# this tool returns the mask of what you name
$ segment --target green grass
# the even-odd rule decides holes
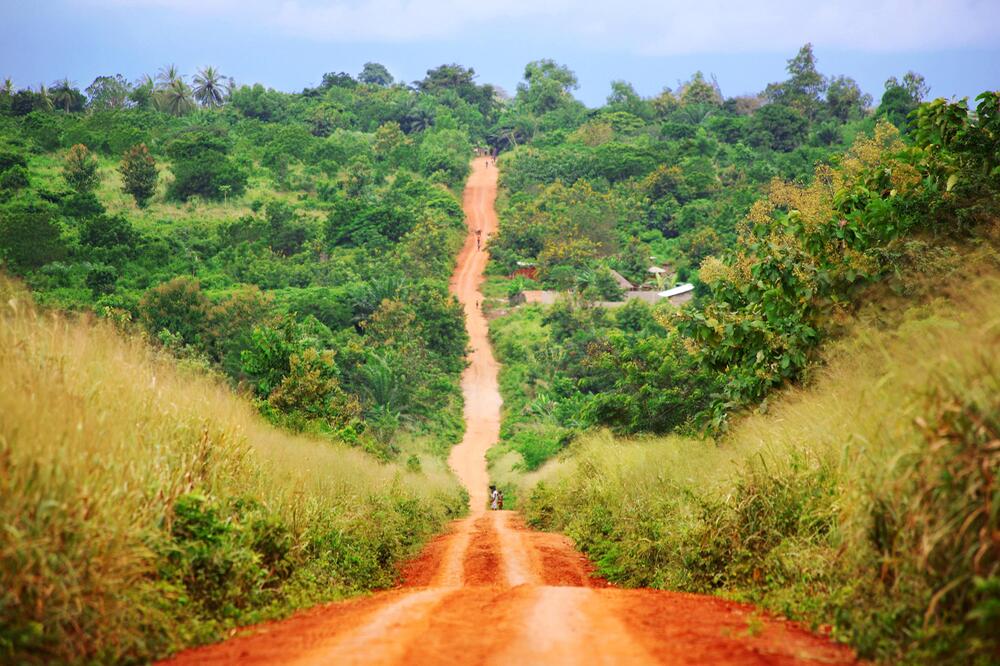
[[[827,348],[827,359],[806,388],[788,390],[769,399],[766,411],[741,420],[724,440],[717,442],[680,437],[617,439],[606,433],[590,433],[571,445],[569,453],[521,482],[517,492],[530,494],[526,512],[533,525],[566,531],[597,563],[602,573],[621,584],[717,593],[750,601],[814,625],[831,624],[836,638],[854,645],[865,656],[891,663],[996,663],[1000,614],[999,489],[995,482],[1000,469],[1000,278],[989,276],[937,285],[938,298],[889,317],[863,317],[843,339]]]
[[[237,197],[232,197],[227,201],[213,201],[201,200],[196,197],[185,203],[171,200],[166,195],[172,179],[168,163],[158,162],[160,176],[156,193],[145,208],[138,208],[131,196],[123,192],[118,159],[95,155],[98,160],[100,180],[94,193],[110,215],[125,213],[138,231],[147,232],[168,227],[182,228],[193,225],[216,225],[252,214],[251,202],[277,200],[298,204],[302,193],[295,190],[282,190],[275,188],[272,177],[265,169],[258,167],[253,169],[248,181],[247,192]],[[33,156],[30,161],[30,178],[33,186],[59,190],[68,188],[61,175],[65,154],[65,150]],[[318,220],[322,217],[321,212],[304,210],[304,213]]]
[[[0,550],[0,661],[101,663],[146,661],[189,644],[218,639],[234,626],[285,614],[298,607],[392,584],[398,563],[464,508],[463,495],[439,456],[425,454],[417,464],[381,464],[357,449],[286,433],[269,426],[222,382],[183,366],[137,337],[124,337],[109,324],[38,310],[23,287],[0,276],[0,521],[4,536]]]
[[[531,305],[517,308],[507,315],[490,322],[490,334],[500,365],[499,382],[503,403],[500,437],[500,442],[488,452],[491,480],[505,490],[505,505],[516,507],[520,496],[519,487],[524,473],[533,471],[564,449],[572,435],[571,431],[559,425],[553,415],[547,411],[549,406],[538,394],[556,378],[551,365],[539,360],[548,348],[548,332],[543,324],[543,306]]]

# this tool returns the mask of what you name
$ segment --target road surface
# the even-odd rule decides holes
[[[487,323],[476,303],[483,302],[479,289],[488,254],[477,249],[475,232],[480,229],[483,241],[497,229],[494,207],[498,171],[482,158],[475,160],[463,199],[469,230],[450,288],[464,306],[472,350],[462,381],[467,428],[463,441],[453,449],[448,462],[470,492],[470,516],[454,523],[405,568],[400,588],[358,599],[316,607],[279,622],[262,624],[222,643],[189,650],[166,662],[174,665],[283,664],[300,666],[371,664],[647,664],[855,664],[852,652],[789,622],[765,616],[753,608],[713,597],[660,591],[616,589],[594,576],[588,562],[565,537],[526,529],[517,513],[487,511],[488,478],[484,453],[498,438],[501,402],[497,382],[497,365],[489,345]]]

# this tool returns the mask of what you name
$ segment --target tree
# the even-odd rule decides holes
[[[747,125],[748,135],[748,140],[753,146],[766,147],[776,151],[787,152],[792,151],[804,141],[808,128],[808,122],[803,114],[796,109],[786,105],[773,103],[764,106],[753,115]]]
[[[49,91],[44,84],[39,84],[39,90],[35,98],[35,107],[37,110],[50,111],[54,109],[54,103]]]
[[[67,153],[62,170],[63,176],[67,182],[76,192],[83,194],[91,192],[95,189],[99,182],[98,164],[96,159],[90,152],[86,146],[81,144],[76,144]]]
[[[915,103],[920,103],[926,98],[929,93],[930,89],[926,84],[925,78],[917,72],[909,71],[904,76],[901,84],[894,76],[886,80],[885,87],[887,90],[892,87],[902,87]]]
[[[334,87],[349,88],[356,88],[357,82],[351,75],[344,72],[338,72],[336,73],[330,72],[324,74],[322,80],[321,89],[326,90]]]
[[[156,85],[153,77],[147,74],[137,80],[131,89],[128,95],[128,99],[136,108],[145,109],[151,108],[155,103],[155,93]]]
[[[192,96],[192,90],[182,79],[178,78],[171,81],[167,86],[157,90],[154,96],[155,104],[160,111],[176,116],[182,116],[193,110],[195,105]]]
[[[196,344],[201,342],[210,307],[209,301],[201,290],[199,281],[189,276],[179,276],[147,291],[139,303],[139,317],[146,330],[155,335],[165,330],[174,335],[179,336],[184,344]]]
[[[222,105],[229,93],[226,83],[222,82],[225,77],[212,66],[207,66],[198,72],[194,78],[194,98],[204,106],[215,108]]]
[[[130,251],[134,249],[139,237],[126,217],[119,214],[114,216],[100,215],[89,218],[82,223],[80,230],[80,240],[83,245],[108,249],[122,247]]]
[[[713,77],[711,81],[705,79],[704,75],[701,71],[697,71],[688,82],[684,83],[678,90],[678,96],[682,106],[697,105],[722,106],[723,98],[717,82]]]
[[[103,110],[124,108],[128,103],[133,90],[131,85],[120,73],[113,76],[98,76],[86,90],[89,101],[89,106],[93,109],[99,109]]]
[[[145,143],[134,146],[126,151],[119,166],[118,170],[122,178],[122,188],[125,193],[132,195],[139,208],[144,208],[155,193],[157,184],[158,176],[155,160],[149,152]]]
[[[911,71],[903,77],[902,83],[895,77],[890,77],[885,84],[885,91],[881,99],[877,115],[884,117],[897,127],[902,128],[907,124],[909,114],[914,111],[929,92],[929,88],[926,84],[923,76]]]
[[[179,72],[178,68],[173,63],[160,69],[156,76],[155,82],[158,88],[166,88],[171,86],[177,81],[182,81],[183,79]]]
[[[10,100],[10,111],[13,116],[23,116],[32,112],[36,107],[36,100],[38,96],[34,91],[26,88],[19,90],[13,94]]]
[[[50,93],[52,97],[52,104],[56,107],[60,108],[66,112],[75,111],[82,111],[84,107],[85,99],[78,89],[66,78],[53,83]]]
[[[397,122],[391,121],[379,126],[375,133],[372,147],[376,159],[382,161],[395,163],[401,149],[409,143],[409,140],[403,132]]]
[[[285,96],[278,92],[268,89],[259,83],[252,86],[245,85],[233,90],[230,94],[230,105],[245,116],[258,119],[265,122],[278,120],[287,105]]]
[[[524,82],[517,84],[517,99],[521,102],[534,114],[540,115],[554,110],[572,99],[570,91],[578,87],[577,77],[568,67],[561,65],[550,59],[529,62],[524,69]]]
[[[113,292],[118,278],[118,272],[113,266],[101,264],[92,267],[88,272],[85,279],[85,284],[95,296],[99,296]]]
[[[476,75],[474,69],[463,67],[457,64],[447,64],[428,70],[424,80],[415,82],[416,87],[421,91],[435,96],[446,97],[446,92],[451,91],[467,103],[475,106],[486,121],[490,122],[495,114],[497,103],[495,89],[490,85],[478,86],[475,82]]]
[[[831,115],[844,122],[854,118],[862,117],[871,105],[872,99],[870,95],[863,93],[855,80],[845,76],[838,76],[830,79],[826,94],[826,102]]]
[[[0,208],[0,257],[16,270],[25,270],[37,268],[47,263],[63,258],[66,253],[66,248],[61,236],[61,229],[56,219],[56,211],[54,205],[41,200],[25,198],[16,198],[10,203]]]
[[[807,42],[787,64],[786,71],[790,74],[790,78],[784,82],[768,84],[764,94],[773,103],[781,103],[795,108],[810,118],[814,117],[819,108],[821,95],[826,89],[827,83],[825,77],[816,70],[816,61],[811,44]]]
[[[650,104],[644,101],[636,91],[632,84],[622,80],[617,80],[611,82],[611,92],[607,98],[607,102],[608,106],[617,111],[623,111],[641,118],[649,118],[652,114],[651,112],[652,108]]]
[[[243,193],[246,187],[247,175],[229,156],[230,147],[228,138],[224,130],[195,126],[181,132],[167,147],[167,153],[172,161],[171,168],[175,178],[170,190],[170,197],[185,200],[194,195],[212,199],[220,199],[226,194],[238,196]]]
[[[394,78],[385,66],[379,63],[370,62],[366,62],[361,72],[358,76],[358,81],[365,84],[374,85],[385,87],[393,84]]]

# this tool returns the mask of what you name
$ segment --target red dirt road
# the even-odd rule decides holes
[[[467,429],[464,440],[453,451],[448,461],[471,494],[471,516],[456,522],[404,569],[402,587],[368,597],[313,608],[283,621],[261,625],[225,642],[187,651],[166,662],[174,665],[213,664],[294,664],[299,666],[362,664],[855,664],[852,652],[789,622],[764,616],[753,608],[712,597],[650,590],[619,590],[593,576],[591,566],[564,536],[528,531],[515,512],[486,512],[488,478],[484,454],[498,436],[501,403],[497,385],[497,366],[488,343],[487,324],[476,304],[482,301],[479,287],[488,255],[476,249],[475,230],[482,230],[483,241],[495,228],[496,169],[477,158],[463,198],[470,232],[458,261],[451,288],[465,307],[473,351],[462,381]]]

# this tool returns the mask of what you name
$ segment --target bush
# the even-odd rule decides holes
[[[39,199],[19,197],[0,207],[0,255],[14,270],[23,271],[37,268],[49,262],[57,261],[65,256],[67,249],[62,237],[62,230],[57,220],[55,207]]]
[[[154,335],[164,331],[179,336],[184,344],[197,344],[202,342],[209,311],[209,302],[201,290],[199,281],[191,277],[179,276],[146,292],[139,304],[139,317],[146,330]]]
[[[195,195],[210,199],[220,199],[224,197],[241,195],[246,189],[247,175],[229,156],[230,144],[223,130],[194,127],[183,132],[168,144],[167,152],[173,161],[171,168],[175,178],[169,192],[171,197],[185,201]]]
[[[115,284],[118,278],[118,272],[113,266],[105,265],[98,265],[91,268],[87,275],[85,282],[87,287],[91,290],[95,297],[107,294],[113,292],[115,288]]]
[[[28,172],[26,168],[20,165],[16,165],[0,172],[0,190],[16,191],[30,186],[30,182]]]
[[[145,144],[138,144],[126,151],[118,169],[123,181],[122,189],[125,193],[132,195],[138,207],[145,207],[156,191],[158,175],[154,158],[150,154]]]
[[[67,183],[79,194],[86,194],[92,192],[99,183],[98,165],[96,159],[83,144],[75,144],[66,155],[62,173]]]

